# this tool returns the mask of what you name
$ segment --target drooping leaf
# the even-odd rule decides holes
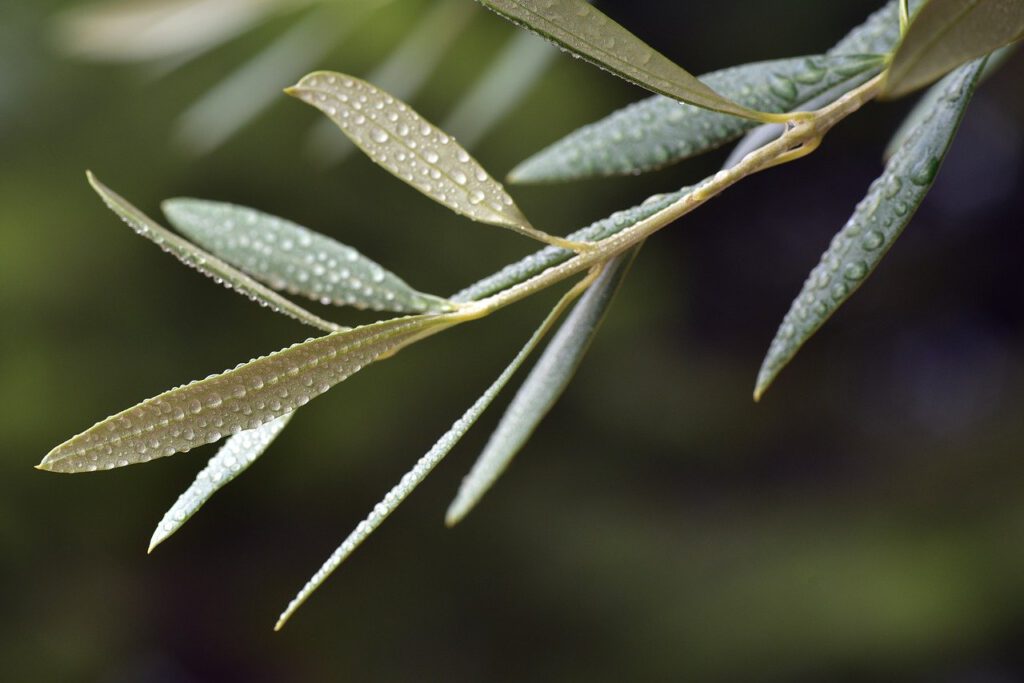
[[[261,305],[317,328],[329,332],[344,329],[336,324],[326,321],[262,285],[218,258],[206,252],[160,225],[100,182],[91,172],[87,172],[88,181],[107,206],[137,233],[150,240],[185,264],[195,269],[219,283],[242,294]]]
[[[942,96],[937,99],[930,113],[904,142],[888,162],[884,172],[870,187],[867,194],[845,225],[833,239],[818,265],[812,270],[782,323],[768,351],[758,375],[754,396],[756,401],[803,345],[870,275],[901,233],[926,195],[951,144],[976,85],[984,59],[961,67],[942,81]]]
[[[478,0],[484,5],[504,17],[535,32],[555,44],[628,81],[659,94],[700,107],[761,121],[775,118],[747,108],[721,95],[592,6],[585,0]]]
[[[451,305],[441,298],[419,292],[395,275],[353,248],[287,220],[248,208],[226,203],[186,198],[163,201],[162,207],[172,225],[188,237],[214,254],[273,288],[299,294],[320,302],[386,311],[414,313],[450,311]]]
[[[1003,46],[1024,38],[1024,0],[930,0],[913,16],[909,29],[894,54],[883,89],[883,96],[898,97],[928,84],[952,69],[970,60],[987,54]]]
[[[292,418],[295,413],[288,413],[254,429],[240,432],[228,438],[204,469],[200,471],[191,485],[176,501],[157,525],[150,542],[148,553],[183,526],[214,494],[244,471],[258,459]]]
[[[532,226],[502,186],[487,173],[455,140],[429,123],[407,105],[369,83],[345,74],[321,71],[308,74],[286,92],[321,110],[361,149],[376,163],[435,201],[458,213],[474,220],[507,228],[541,241],[568,246],[565,242],[536,229]]]
[[[563,296],[523,347],[499,376],[434,445],[415,464],[373,509],[367,518],[360,523],[356,527],[298,593],[280,616],[274,628],[279,631],[295,612],[309,597],[385,520],[412,492],[454,447],[482,414],[565,310],[586,288],[590,282],[588,278],[578,284]]]
[[[565,249],[546,247],[517,261],[465,288],[450,297],[451,302],[465,302],[479,300],[513,286],[569,259],[573,254]],[[685,187],[672,193],[654,195],[634,207],[616,212],[570,234],[567,238],[581,242],[591,242],[604,239],[647,219],[682,199],[701,185]]]
[[[461,484],[459,490],[446,515],[446,522],[450,527],[462,520],[500,476],[565,390],[591,343],[608,308],[639,249],[639,245],[625,254],[618,256],[607,264],[601,274],[580,300],[554,336],[510,404],[481,454]]]
[[[654,170],[714,149],[735,139],[758,124],[757,122],[688,105],[664,96],[654,96],[642,100],[575,131],[517,165],[509,174],[509,181],[519,183],[564,181],[599,176],[634,174]],[[779,113],[799,108],[824,93],[834,92],[834,99],[877,74],[884,64],[881,56],[840,56],[802,57],[761,62],[726,69],[702,76],[701,80],[719,92],[751,108]]]
[[[272,354],[239,365],[233,369],[172,389],[108,418],[53,449],[37,467],[46,470],[71,473],[109,469],[182,452],[261,425],[296,409],[369,364],[410,344],[463,321],[457,313],[435,315],[429,314],[388,320],[308,340]]]

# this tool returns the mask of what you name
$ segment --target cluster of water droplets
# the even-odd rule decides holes
[[[303,100],[327,114],[355,144],[377,163],[421,192],[458,213],[482,222],[518,229],[530,229],[529,223],[500,184],[496,181],[452,138],[426,121],[404,103],[364,81],[341,74],[319,72],[303,78],[293,90]]]
[[[111,469],[189,450],[252,429],[302,406],[386,353],[403,344],[411,335],[421,332],[430,322],[418,317],[409,317],[307,340],[275,353],[240,364],[233,369],[172,389],[102,421],[57,447],[45,457],[41,466],[56,471],[73,472]]]
[[[955,72],[939,85],[945,94],[891,157],[883,174],[873,182],[850,218],[833,240],[805,281],[800,293],[793,302],[771,344],[758,376],[756,394],[760,394],[801,347],[852,294],[875,268],[906,226],[930,188],[943,158],[955,134],[957,125],[972,91],[970,87],[980,68],[976,66]]]
[[[175,502],[158,524],[149,544],[151,550],[180,528],[213,494],[248,468],[259,458],[290,420],[294,413],[288,413],[254,429],[243,431],[229,438],[211,459],[205,468],[200,471],[191,485]]]
[[[277,294],[213,255],[207,253],[161,226],[123,199],[98,182],[95,178],[90,178],[93,185],[107,206],[116,214],[135,232],[151,241],[186,265],[213,279],[216,283],[242,294],[259,305],[325,331],[338,331],[340,327],[317,316]]]
[[[287,220],[251,209],[224,203],[190,199],[177,199],[164,202],[164,211],[175,227],[214,253],[272,287],[308,297],[326,304],[349,305],[358,308],[411,313],[446,310],[448,306],[440,299],[413,289],[400,278],[353,248]]]
[[[659,94],[634,103],[599,121],[581,128],[522,162],[509,174],[516,182],[538,182],[600,176],[635,174],[656,169],[716,148],[735,139],[758,124],[754,121],[685,104]],[[783,112],[795,109],[818,96],[847,82],[853,88],[875,63],[863,58],[821,56],[795,58],[756,63],[720,70],[701,77],[702,81],[722,95],[748,108],[769,112]]]

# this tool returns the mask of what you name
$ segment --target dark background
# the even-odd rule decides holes
[[[758,406],[750,398],[755,372],[790,300],[880,168],[880,155],[910,101],[873,105],[836,129],[814,156],[750,179],[648,242],[570,390],[484,503],[455,531],[442,526],[443,511],[501,413],[500,401],[435,473],[278,634],[271,630],[276,615],[349,530],[493,379],[543,316],[554,291],[431,339],[361,373],[303,410],[264,458],[149,557],[144,552],[154,524],[216,448],[96,475],[67,477],[31,469],[50,448],[102,418],[168,388],[306,338],[311,331],[260,308],[194,274],[127,230],[92,194],[82,174],[86,168],[154,216],[163,197],[190,195],[248,204],[298,221],[354,245],[428,292],[452,292],[534,248],[521,237],[455,217],[356,155],[326,167],[307,152],[315,111],[285,97],[221,146],[202,155],[187,152],[173,132],[183,110],[297,18],[287,13],[157,79],[152,64],[103,64],[66,55],[54,33],[55,17],[74,2],[23,0],[0,8],[0,648],[4,679],[21,681],[632,680],[799,681],[1012,681],[1024,674],[1024,361],[1022,137],[1024,60],[1018,54],[981,88],[930,197],[876,274],[805,349]],[[605,2],[603,9],[694,73],[754,60],[823,51],[881,3],[734,0],[727,2]],[[644,93],[576,60],[558,56],[533,90],[472,151],[496,176],[550,142]],[[559,234],[715,171],[725,151],[648,176],[511,190],[536,225]],[[414,102],[424,116],[441,122],[515,29],[478,7]],[[400,43],[434,1],[394,0],[318,65],[365,76]],[[370,319],[338,309],[342,322]]]

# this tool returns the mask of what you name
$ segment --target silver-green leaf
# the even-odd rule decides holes
[[[756,126],[758,122],[685,104],[664,96],[654,96],[642,100],[575,131],[517,165],[509,174],[509,181],[519,183],[552,182],[602,176],[634,174],[655,170],[724,145]],[[801,107],[825,93],[834,92],[837,97],[880,72],[884,62],[881,56],[822,55],[760,62],[726,69],[702,76],[701,80],[719,92],[747,106],[764,111],[780,113]]]
[[[659,94],[700,107],[762,121],[773,119],[761,112],[751,110],[723,96],[657,51],[584,0],[479,0],[482,4],[504,17],[535,32],[555,44],[628,81]]]
[[[589,277],[578,284],[563,296],[523,347],[499,376],[485,391],[416,463],[357,526],[308,581],[280,616],[274,630],[280,630],[296,611],[310,596],[385,520],[412,492],[455,446],[483,413],[561,315],[589,284]]]
[[[802,346],[871,274],[906,226],[925,197],[950,146],[972,95],[985,59],[960,67],[943,81],[941,92],[929,114],[891,157],[882,175],[872,183],[864,199],[824,253],[819,264],[812,270],[785,317],[769,349],[758,374],[754,395],[755,401],[760,397]]]
[[[909,114],[904,118],[896,132],[889,141],[883,154],[883,159],[888,160],[911,134],[915,131],[928,116],[944,95],[944,83],[938,83],[926,90]],[[1010,45],[993,52],[988,58],[979,78],[979,84],[985,82],[990,75],[1000,68],[1014,51],[1017,45]]]
[[[883,96],[895,98],[929,84],[950,70],[970,60],[987,54],[1003,46],[1024,38],[1024,0],[928,0],[913,17],[907,32],[894,54],[883,89]]]
[[[191,485],[176,501],[159,522],[151,538],[148,553],[179,529],[219,490],[251,466],[266,450],[291,419],[294,413],[288,413],[254,429],[243,431],[227,439],[205,468],[200,471]]]
[[[397,276],[351,247],[287,220],[252,209],[231,204],[197,199],[179,198],[162,202],[164,213],[175,228],[209,251],[269,286],[321,302],[384,311],[413,313],[450,311],[451,305],[441,298],[415,290]]]
[[[92,173],[87,172],[88,181],[107,206],[137,233],[150,240],[185,264],[195,269],[219,283],[242,294],[261,305],[324,331],[336,331],[344,328],[325,320],[279,295],[223,261],[163,227],[99,181]]]
[[[458,313],[413,316],[389,320],[334,333],[295,344],[281,351],[239,365],[233,369],[168,391],[108,418],[53,449],[39,465],[40,469],[69,473],[110,469],[182,452],[261,425],[295,410],[369,364],[414,342],[463,321]]]
[[[751,121],[682,105],[669,98],[654,96],[640,101],[570,134],[523,162],[510,173],[509,179],[515,183],[547,182],[651,171],[708,151],[734,139],[757,124]],[[824,105],[878,73],[882,65],[873,55],[889,53],[900,39],[897,1],[893,0],[853,29],[822,57],[775,60],[727,69],[702,76],[709,86],[745,105],[779,112],[797,108],[811,108]],[[819,81],[821,59],[829,68]],[[912,7],[918,6],[922,0],[913,0]]]
[[[537,240],[572,246],[533,227],[500,183],[494,179],[451,137],[428,122],[403,102],[371,84],[347,74],[321,71],[309,74],[285,91],[322,111],[363,151],[377,164],[432,199],[459,214],[481,222],[508,228]]]
[[[518,391],[470,472],[464,479],[446,515],[446,522],[450,527],[462,520],[500,476],[565,390],[589,347],[608,308],[639,249],[640,245],[610,261],[558,330]]]

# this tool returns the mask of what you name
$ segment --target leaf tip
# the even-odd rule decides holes
[[[461,489],[446,511],[445,518],[445,527],[452,528],[461,522],[465,517],[471,506],[467,504],[464,493]]]
[[[147,555],[152,553],[154,549],[168,537],[168,534],[162,534],[159,525],[157,529],[153,534],[150,540],[147,550]]]
[[[763,366],[759,372],[757,378],[753,392],[753,401],[758,404],[762,398],[770,387],[778,373],[779,367],[772,372]]]

